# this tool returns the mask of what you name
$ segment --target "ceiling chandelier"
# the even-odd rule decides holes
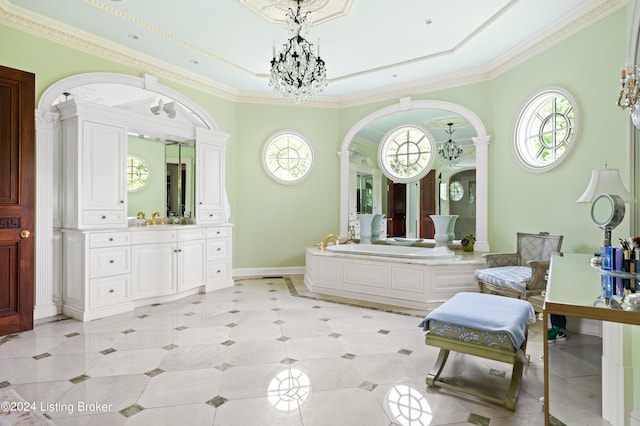
[[[449,140],[442,145],[438,151],[441,158],[448,162],[448,165],[451,166],[458,162],[463,153],[463,149],[452,140],[452,136],[455,131],[452,128],[453,123],[447,123],[449,130],[444,132],[449,135]]]
[[[302,0],[297,0],[296,13],[290,7],[287,14],[286,27],[291,38],[283,44],[282,51],[277,55],[274,45],[269,85],[273,87],[275,91],[288,98],[297,104],[321,93],[327,84],[325,63],[320,57],[319,46],[315,55],[313,51],[313,44],[309,43],[302,35],[306,35],[310,22],[310,11],[301,16],[301,9],[300,4]]]

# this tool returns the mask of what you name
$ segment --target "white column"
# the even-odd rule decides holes
[[[486,136],[474,137],[472,139],[476,147],[476,231],[474,249],[475,251],[484,252],[489,252],[488,233],[488,147],[491,136]]]
[[[627,425],[633,406],[633,379],[631,326],[609,322],[603,322],[602,361],[602,417],[613,425]]]
[[[34,319],[39,319],[56,315],[59,311],[53,298],[54,286],[60,284],[54,279],[53,268],[53,217],[54,203],[53,183],[54,175],[53,171],[54,155],[54,124],[58,115],[45,111],[36,110],[35,116],[36,138],[36,169],[35,192],[36,196],[35,205],[35,296]]]

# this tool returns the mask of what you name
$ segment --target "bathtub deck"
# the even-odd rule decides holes
[[[477,284],[474,278],[475,269],[483,267],[485,263],[480,253],[465,254],[457,252],[455,258],[441,259],[425,259],[390,257],[321,251],[315,246],[306,249],[306,264],[304,282],[309,290],[316,293],[378,303],[389,304],[420,310],[427,312],[433,310],[456,293],[464,291],[477,291]]]

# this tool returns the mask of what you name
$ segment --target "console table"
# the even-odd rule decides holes
[[[628,324],[640,325],[640,311],[630,311],[611,309],[603,306],[596,307],[592,306],[601,293],[601,278],[599,270],[590,266],[589,260],[594,256],[587,254],[554,254],[551,259],[549,277],[545,297],[543,321],[543,330],[548,330],[548,323],[547,314],[555,314]],[[545,425],[549,425],[549,383],[548,346],[546,338],[543,337],[544,343],[544,399]]]

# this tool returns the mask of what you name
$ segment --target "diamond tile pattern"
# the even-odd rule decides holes
[[[254,425],[271,424],[303,425],[488,424],[544,424],[539,402],[542,389],[542,336],[539,323],[530,328],[528,350],[532,361],[526,365],[516,413],[469,397],[424,387],[424,379],[438,355],[438,349],[424,345],[424,334],[418,325],[425,313],[396,307],[332,298],[310,293],[302,283],[303,276],[238,279],[234,287],[203,294],[195,294],[173,302],[137,307],[134,314],[123,314],[84,323],[63,317],[37,324],[34,330],[0,338],[0,389],[14,389],[28,401],[75,404],[79,400],[108,405],[108,412],[44,412],[56,424],[165,424]],[[561,420],[564,413],[579,425],[601,416],[599,405],[599,370],[601,340],[590,336],[570,335],[566,343],[549,349],[560,361],[550,367],[557,380],[573,372],[570,384],[553,386],[553,400],[562,400],[562,392],[579,390],[579,397],[563,400],[563,413],[553,413]],[[508,386],[510,377],[503,363],[452,353],[442,376],[454,381],[476,378],[480,386],[493,386],[497,393]],[[572,358],[576,367],[566,366]]]

